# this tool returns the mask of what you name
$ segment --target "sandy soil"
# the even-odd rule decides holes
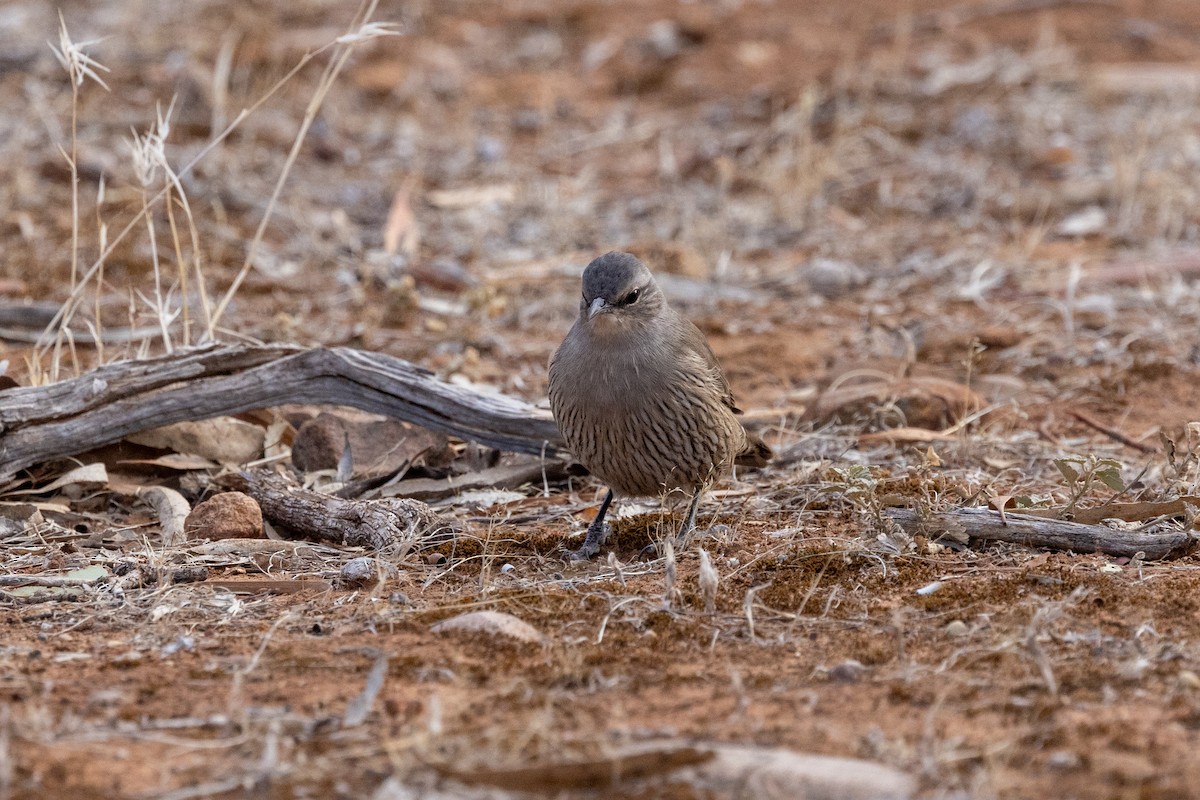
[[[916,777],[921,798],[1177,798],[1200,792],[1200,577],[1195,556],[1155,563],[1001,545],[967,548],[906,537],[879,521],[895,501],[941,509],[1019,495],[1044,508],[1112,502],[1113,488],[1068,484],[1055,459],[1116,461],[1129,502],[1198,494],[1187,423],[1197,418],[1200,303],[1200,29],[1191,0],[1073,2],[518,2],[383,2],[376,14],[405,33],[356,45],[298,152],[252,269],[220,322],[223,337],[371,348],[540,403],[547,358],[572,321],[580,268],[604,249],[635,249],[662,274],[667,295],[707,332],[749,417],[780,455],[776,466],[730,479],[700,507],[707,536],[668,565],[640,553],[681,517],[649,506],[620,520],[609,560],[564,564],[563,541],[580,535],[603,491],[590,478],[534,487],[487,509],[453,501],[442,510],[468,526],[462,540],[397,558],[398,573],[376,589],[236,595],[203,583],[85,592],[74,601],[0,605],[0,797],[366,797],[390,777],[425,787],[485,765],[538,768],[655,736],[727,741],[876,760]],[[100,0],[62,5],[69,32],[109,71],[78,87],[81,274],[163,179],[142,188],[125,142],[176,97],[165,155],[178,168],[310,52],[343,34],[354,3],[158,3]],[[0,10],[0,286],[9,304],[65,301],[71,274],[70,84],[45,42],[58,42],[55,17],[42,3],[19,0]],[[325,50],[183,176],[206,292],[219,299],[241,266],[330,53]],[[145,504],[116,487],[47,498],[70,534],[0,544],[6,573],[54,573],[91,564],[172,564]],[[75,329],[154,326],[154,249],[144,223],[106,258],[99,300],[92,280]],[[199,338],[203,305],[193,271],[183,292],[165,210],[152,214],[171,303],[188,300],[190,332],[172,322],[175,345]],[[511,613],[540,630],[545,643],[429,630],[436,621],[481,608]],[[313,552],[266,568],[280,578],[333,577],[350,553]],[[56,357],[14,337],[0,345],[17,382],[36,380]],[[387,676],[362,725],[342,724],[381,655]],[[174,486],[198,500],[210,475],[142,470],[136,480]],[[64,371],[134,353],[113,343],[57,356]],[[701,546],[721,575],[714,613],[706,613],[697,579]],[[211,577],[250,577],[264,570],[249,557],[210,562]],[[938,433],[916,443],[870,437],[897,427]],[[659,796],[636,781],[607,789],[605,796]],[[851,399],[843,390],[875,382],[877,396]]]

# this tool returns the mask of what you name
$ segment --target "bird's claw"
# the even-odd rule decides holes
[[[569,561],[588,561],[599,553],[611,530],[610,525],[602,524],[598,528],[594,525],[589,526],[582,546],[576,550],[567,551],[565,557]]]
[[[672,543],[674,552],[679,553],[688,549],[696,538],[705,536],[710,533],[710,529],[698,529],[694,527],[686,532],[682,532],[676,537]],[[639,558],[656,558],[660,556],[658,543],[652,541],[639,552]]]

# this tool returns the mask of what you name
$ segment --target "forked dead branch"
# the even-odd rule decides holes
[[[428,371],[397,358],[345,348],[311,349],[281,345],[277,346],[212,346],[189,349],[152,359],[108,364],[74,379],[43,387],[18,387],[0,393],[0,476],[9,477],[27,467],[113,443],[132,433],[183,421],[198,420],[290,403],[343,405],[408,421],[427,428],[510,451],[554,457],[563,445],[551,415],[522,401],[498,394],[485,394],[443,382]]]

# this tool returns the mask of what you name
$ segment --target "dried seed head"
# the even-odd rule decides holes
[[[77,43],[72,41],[67,30],[64,18],[60,10],[59,47],[50,46],[56,58],[68,73],[74,86],[79,88],[88,77],[105,89],[109,89],[106,83],[101,79],[96,70],[107,72],[108,68],[89,56],[84,50],[98,43],[102,40],[93,40]]]
[[[170,133],[170,119],[173,113],[174,98],[165,113],[158,107],[156,123],[144,134],[138,134],[136,130],[132,130],[132,137],[128,142],[131,152],[134,169],[139,181],[143,187],[149,187],[154,181],[160,168],[169,173],[171,169],[165,151],[166,142]]]
[[[700,564],[699,569],[699,587],[705,608],[705,613],[710,614],[715,613],[715,602],[719,581],[719,574],[712,564],[708,552],[702,548],[699,551]]]
[[[671,605],[676,583],[676,562],[673,542],[668,537],[664,544],[665,576],[665,588],[664,601],[665,607],[669,609]]]
[[[371,22],[364,24],[354,31],[339,37],[335,40],[339,44],[357,44],[377,38],[396,36],[402,35],[402,31],[398,29],[397,24],[388,22]]]

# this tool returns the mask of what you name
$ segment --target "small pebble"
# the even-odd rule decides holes
[[[944,633],[948,636],[955,638],[965,636],[969,633],[969,628],[966,623],[961,620],[953,620],[944,627]]]
[[[118,655],[111,659],[110,663],[117,666],[131,667],[140,664],[143,660],[143,654],[137,651],[132,650]]]
[[[345,588],[358,588],[372,586],[397,574],[397,568],[389,562],[370,557],[357,557],[347,562],[340,571],[340,583]]]
[[[867,668],[860,662],[853,659],[849,659],[836,665],[830,669],[828,674],[831,681],[841,683],[857,683],[860,679]]]
[[[1075,752],[1068,750],[1056,750],[1048,755],[1047,763],[1050,768],[1060,770],[1072,769],[1080,766],[1082,762],[1080,756]]]
[[[207,567],[201,566],[189,566],[176,569],[172,574],[172,582],[176,584],[199,582],[206,581],[209,573]]]
[[[362,587],[378,583],[378,573],[375,563],[375,559],[368,557],[357,557],[344,564],[340,571],[340,581],[343,587]]]
[[[506,150],[505,145],[500,139],[492,136],[483,135],[478,138],[475,147],[476,156],[479,161],[483,163],[495,163],[500,161],[504,158]]]
[[[733,537],[734,533],[733,529],[728,525],[722,523],[718,523],[707,529],[706,534],[710,537],[723,541],[727,541]]]
[[[856,265],[847,262],[818,258],[809,263],[801,272],[811,292],[827,299],[839,297],[866,283],[867,278],[865,271]]]
[[[214,496],[196,506],[186,518],[185,529],[189,539],[263,538],[263,522],[261,510],[254,499],[241,492],[225,492]]]
[[[190,652],[194,650],[196,643],[193,637],[185,635],[181,635],[176,639],[161,648],[160,653],[164,658],[182,650]]]

